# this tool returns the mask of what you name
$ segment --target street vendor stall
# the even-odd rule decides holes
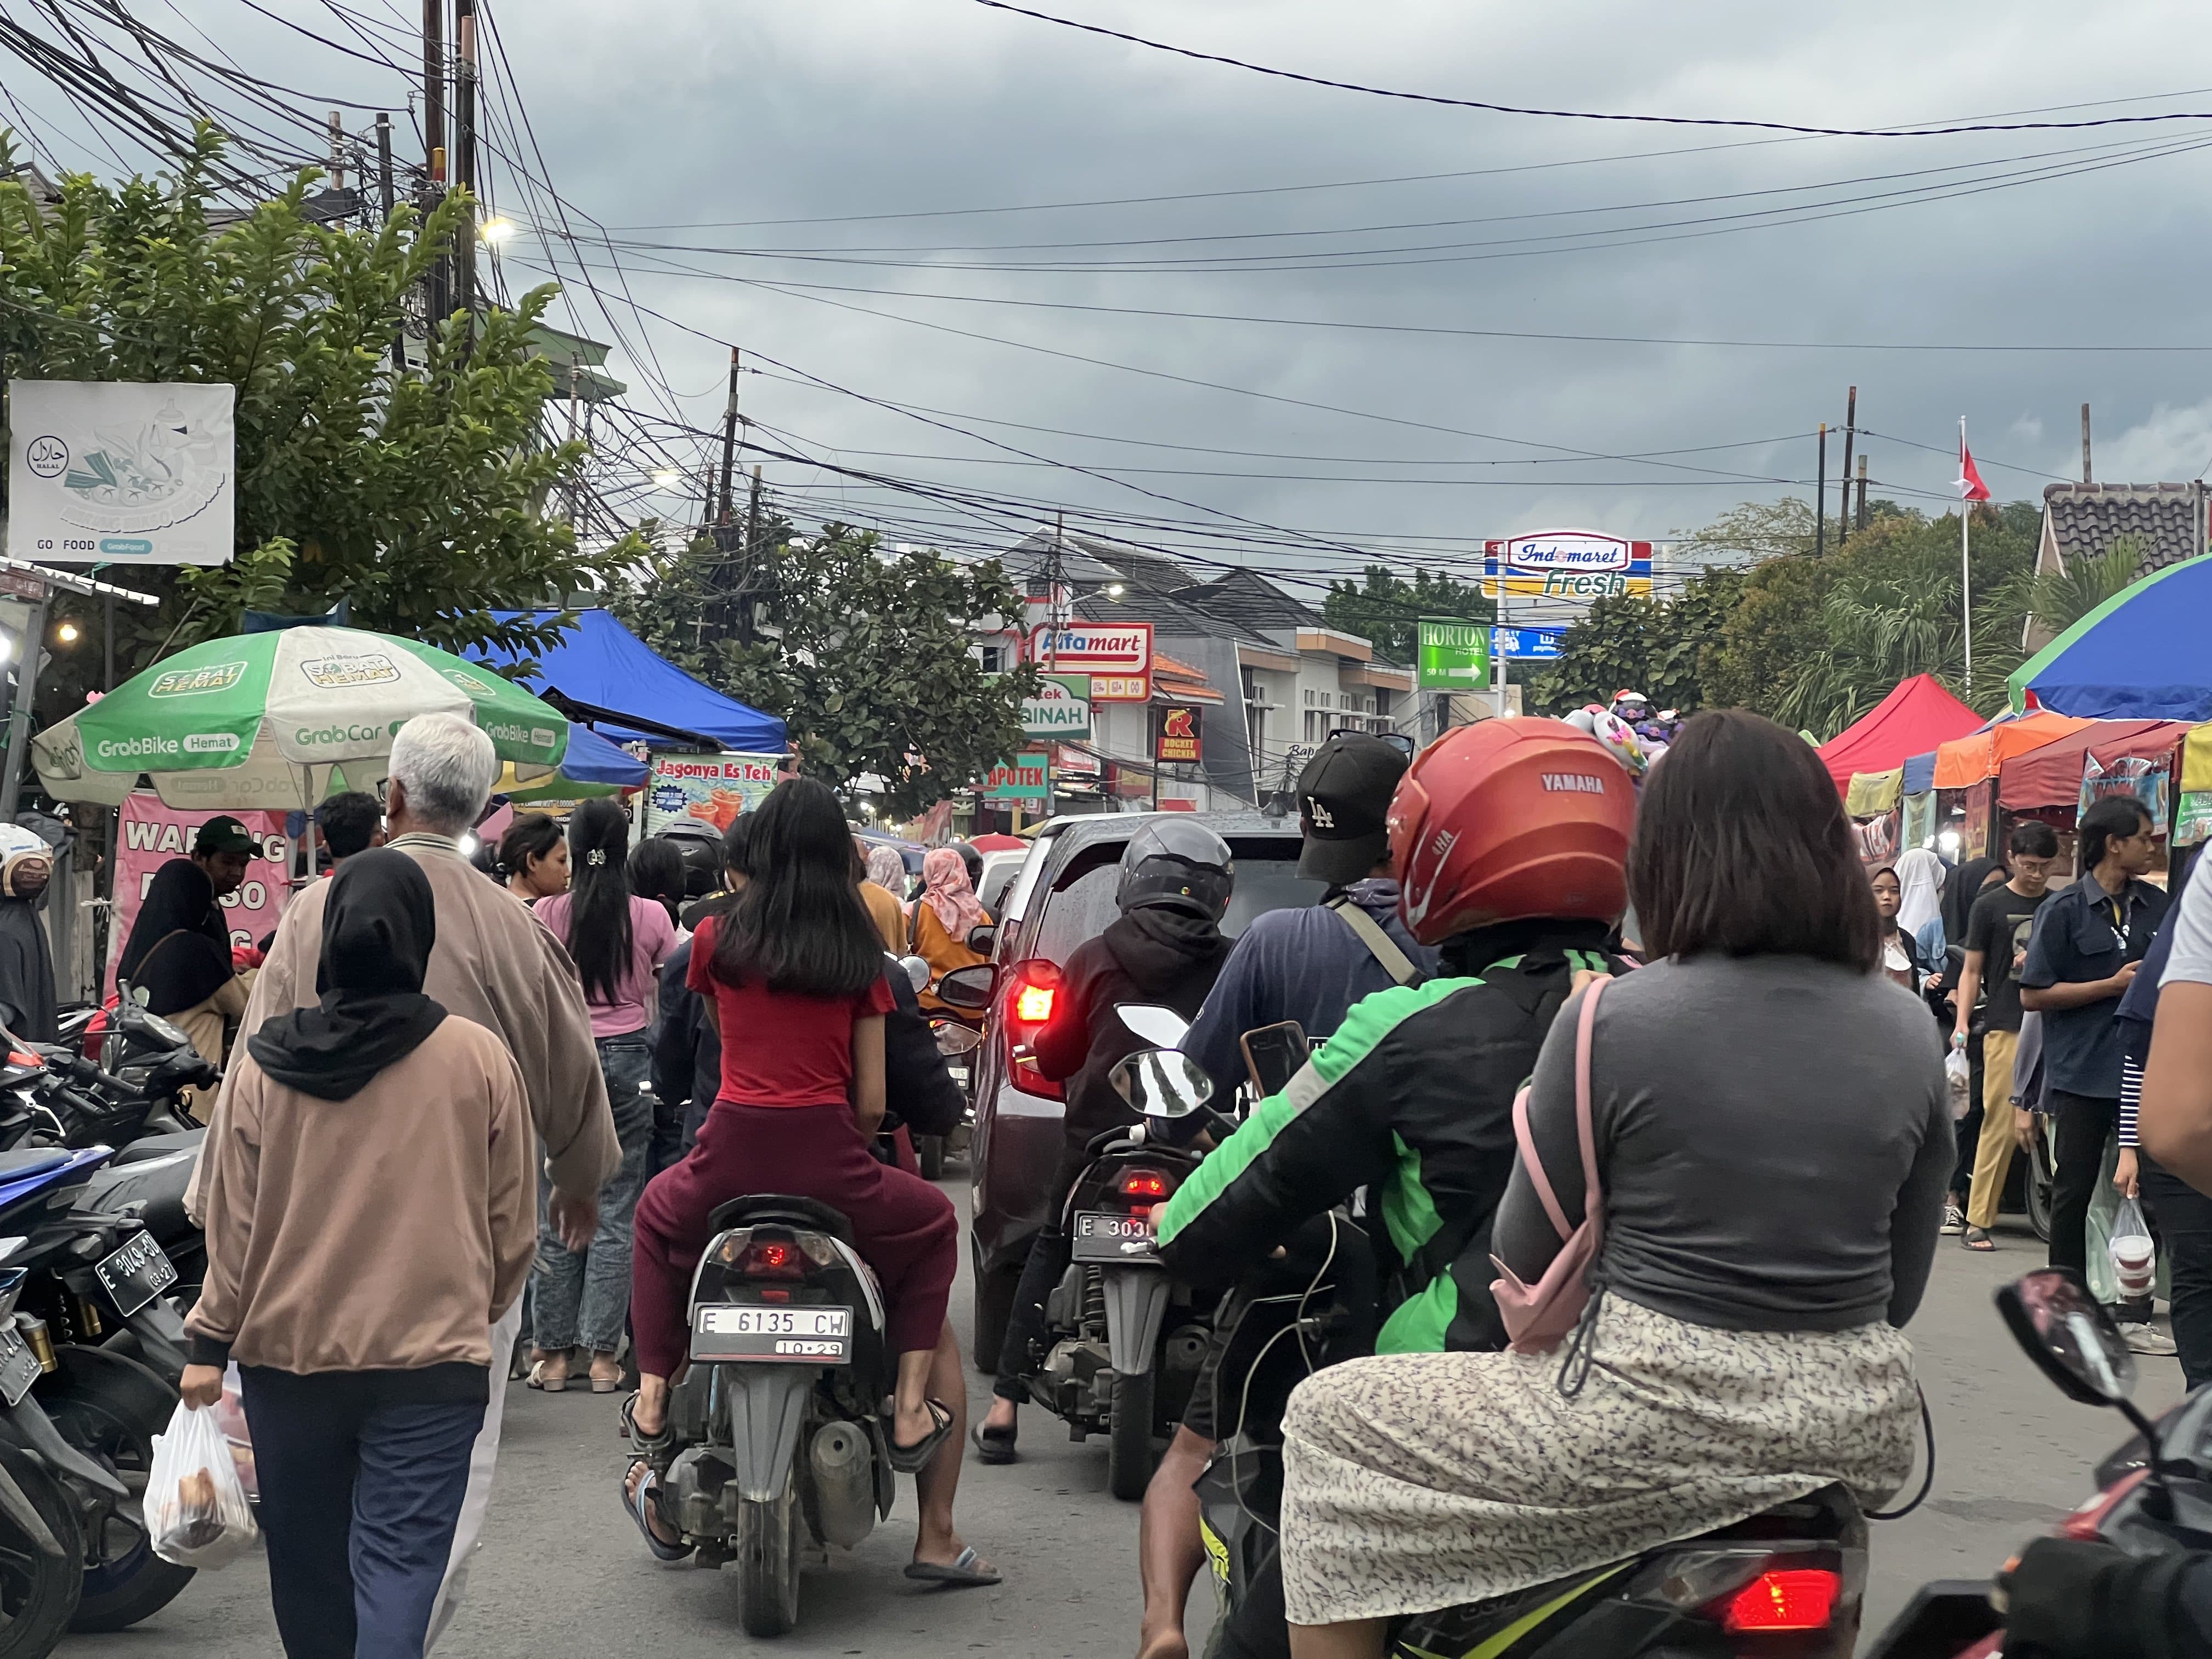
[[[2212,557],[2196,557],[2154,572],[2090,612],[2030,659],[2008,679],[2010,700],[2014,709],[2048,709],[2072,715],[2119,720],[2212,720]]]
[[[777,756],[787,746],[785,721],[728,697],[661,658],[605,609],[587,608],[574,612],[575,623],[557,645],[534,653],[486,650],[480,660],[506,669],[526,659],[535,664],[523,678],[534,690],[618,744],[641,739],[655,746]],[[495,612],[499,620],[552,621],[561,612]]]
[[[2108,771],[2121,760],[2170,758],[2191,728],[2186,722],[2156,720],[2136,721],[2099,720],[2008,759],[2000,767],[1997,802],[2006,810],[2017,812],[2042,808],[2073,808],[2079,799],[2086,765],[2094,761],[2100,769]]]
[[[1854,774],[1887,772],[1947,741],[1970,734],[1984,723],[1982,717],[1945,690],[1932,675],[1921,674],[1900,682],[1874,709],[1819,748],[1820,757],[1834,778],[1839,793],[1847,792]]]

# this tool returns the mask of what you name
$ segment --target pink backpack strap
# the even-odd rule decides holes
[[[1585,1178],[1585,1218],[1601,1212],[1601,1190],[1595,1142],[1590,1069],[1595,1015],[1600,994],[1609,980],[1594,981],[1583,999],[1577,1023],[1575,1068],[1578,1140]],[[1528,1117],[1528,1087],[1518,1091],[1513,1106],[1514,1130],[1522,1164],[1547,1215],[1562,1241],[1571,1240],[1574,1231],[1550,1182],[1534,1144]]]

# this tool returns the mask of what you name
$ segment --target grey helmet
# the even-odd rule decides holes
[[[1148,907],[1175,908],[1218,922],[1225,912],[1234,886],[1233,857],[1228,844],[1216,833],[1186,817],[1164,816],[1146,822],[1130,840],[1121,856],[1115,900],[1121,913]]]

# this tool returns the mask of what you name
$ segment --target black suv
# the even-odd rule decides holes
[[[1054,988],[1022,971],[1032,961],[1063,964],[1079,944],[1101,933],[1118,915],[1115,903],[1119,861],[1128,840],[1152,814],[1115,814],[1053,819],[1038,829],[1030,854],[1007,894],[992,956],[1000,969],[977,1063],[971,1176],[975,1359],[981,1369],[994,1371],[1019,1273],[1033,1237],[1048,1221],[1049,1188],[1060,1156],[1064,1088],[1012,1063],[1012,1055],[1052,1017]],[[1265,911],[1315,904],[1326,890],[1295,873],[1302,843],[1297,819],[1249,814],[1199,814],[1197,819],[1226,840],[1236,860],[1235,890],[1223,927],[1233,937]]]

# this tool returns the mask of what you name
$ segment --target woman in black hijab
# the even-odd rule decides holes
[[[271,1018],[248,1038],[248,1051],[268,1077],[322,1099],[342,1100],[353,1097],[369,1079],[420,1046],[447,1017],[447,1010],[421,991],[435,938],[435,907],[428,878],[407,855],[374,849],[343,861],[328,897],[317,979],[318,1004]]]
[[[20,826],[0,824],[0,1025],[18,1040],[52,1042],[58,1036],[54,969],[48,939],[36,911],[52,872],[52,854],[44,839]]]
[[[118,965],[118,979],[128,981],[149,1012],[166,1017],[186,1011],[214,996],[233,975],[230,939],[209,872],[192,859],[179,857],[162,865],[148,890]]]

